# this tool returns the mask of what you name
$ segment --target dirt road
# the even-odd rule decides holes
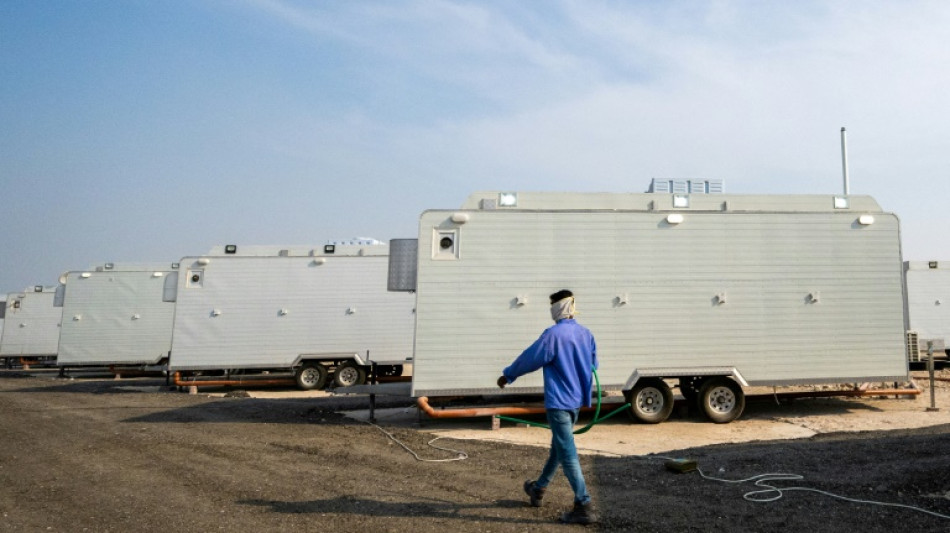
[[[294,399],[216,398],[163,390],[160,381],[64,381],[9,372],[0,374],[0,531],[218,531],[241,532],[280,531],[559,531],[579,527],[555,524],[555,517],[570,505],[570,491],[562,476],[554,482],[541,509],[527,507],[521,489],[522,481],[536,475],[547,454],[543,448],[493,441],[442,439],[434,444],[464,450],[469,459],[456,462],[419,462],[374,427],[339,415],[339,411],[366,406],[360,398],[302,398]],[[757,487],[707,481],[696,473],[674,474],[666,471],[660,458],[616,455],[584,455],[581,460],[603,520],[594,530],[613,531],[949,531],[950,520],[907,509],[846,502],[818,494],[794,491],[771,503],[746,502],[742,496]],[[807,439],[705,446],[666,454],[696,459],[705,473],[733,480],[775,471],[801,474],[805,480],[776,482],[777,486],[808,486],[859,499],[905,504],[950,516],[950,425],[908,430],[820,434]],[[450,458],[456,455],[426,447],[436,423],[421,429],[390,427],[397,438],[427,458]]]

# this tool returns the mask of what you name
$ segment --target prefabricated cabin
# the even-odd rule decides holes
[[[22,292],[8,294],[6,298],[6,306],[3,324],[3,333],[0,337],[0,358],[13,358],[18,357],[51,359],[56,357],[58,344],[62,309],[54,306],[55,287],[37,285],[26,289]]]
[[[950,261],[909,261],[904,263],[907,292],[907,304],[910,332],[909,337],[910,361],[914,363],[924,362],[928,356],[928,348],[933,350],[935,359],[947,359],[948,354],[947,350],[950,346]]]
[[[384,367],[387,374],[399,373],[412,352],[412,332],[414,317],[414,298],[408,294],[387,292],[388,245],[370,239],[313,246],[281,247],[228,247],[226,253],[181,259],[170,363],[172,371],[247,370],[294,370],[300,388],[320,388],[332,372],[338,386],[363,383],[372,361]]]
[[[87,270],[66,272],[61,279],[63,288],[62,311],[64,319],[60,333],[57,366],[72,367],[102,365],[155,365],[166,361],[171,345],[175,301],[164,298],[167,280],[176,269],[173,263],[149,264],[133,264],[108,263]]]
[[[868,196],[560,193],[528,192],[482,192],[471,195],[461,209],[425,211],[421,216],[417,243],[406,247],[414,260],[394,256],[397,280],[391,289],[416,291],[416,322],[412,388],[413,396],[481,395],[542,392],[541,371],[524,377],[502,391],[494,383],[503,370],[550,325],[548,295],[564,288],[575,293],[578,321],[594,333],[600,363],[599,378],[602,386],[629,391],[644,379],[679,379],[700,389],[705,378],[726,377],[744,386],[900,380],[908,377],[899,222]]]

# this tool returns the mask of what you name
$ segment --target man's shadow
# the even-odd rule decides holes
[[[527,508],[525,501],[513,500],[499,500],[488,503],[466,504],[429,498],[424,498],[417,501],[387,501],[368,499],[345,495],[329,499],[302,501],[279,501],[256,499],[238,501],[239,504],[269,507],[272,512],[289,514],[322,513],[350,514],[377,517],[421,517],[519,524],[533,524],[550,522],[546,517],[537,519],[500,517],[489,515],[479,511],[494,509],[506,509]]]

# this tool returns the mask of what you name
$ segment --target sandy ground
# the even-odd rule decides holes
[[[566,531],[555,519],[570,506],[571,492],[561,475],[551,485],[542,508],[527,507],[520,484],[536,475],[547,454],[547,431],[508,424],[493,432],[489,420],[425,420],[405,400],[381,397],[377,428],[359,420],[367,398],[271,390],[224,390],[190,395],[167,388],[160,379],[57,379],[46,373],[0,372],[0,531],[385,531],[423,533],[505,531]],[[930,412],[928,383],[915,373],[924,394],[912,400],[865,398],[751,402],[740,420],[720,426],[683,413],[660,425],[634,425],[617,416],[578,438],[584,471],[600,515],[599,531],[809,531],[920,532],[950,531],[950,456],[950,382],[940,382],[935,390],[938,412]],[[795,473],[803,478],[768,483],[782,487],[811,487],[865,502],[857,503],[795,489],[768,493],[769,504],[742,497],[759,488],[750,483],[718,483],[694,473],[677,475],[664,469],[664,460],[653,453],[695,459],[704,474],[734,481],[769,472]],[[401,447],[400,442],[425,459],[454,459],[458,455],[426,445],[441,435],[435,445],[465,452],[465,461],[421,462]]]
[[[656,454],[671,450],[716,444],[809,438],[819,434],[906,429],[950,424],[950,369],[938,369],[935,374],[932,398],[928,371],[911,372],[912,384],[899,384],[903,388],[915,388],[921,391],[918,395],[821,398],[784,399],[780,393],[790,391],[827,390],[834,387],[756,388],[748,390],[748,403],[741,418],[728,424],[713,424],[680,406],[668,421],[655,425],[635,424],[623,413],[576,438],[580,452],[589,454],[636,455]],[[550,433],[544,428],[504,421],[493,430],[490,417],[458,420],[429,418],[413,405],[376,409],[374,415],[379,424],[395,427],[422,429],[441,437],[463,440],[483,440],[546,447],[550,440]],[[241,395],[261,399],[317,399],[337,396],[333,392],[262,388],[242,390]],[[354,420],[367,421],[371,415],[368,409],[353,409],[341,412]],[[117,390],[158,392],[164,388],[154,384],[145,388],[117,385]],[[209,397],[226,397],[234,392],[211,389],[196,392]],[[604,414],[610,411],[606,406],[609,402],[622,403],[622,396],[615,394],[605,398]],[[369,404],[364,395],[343,395],[356,404]],[[873,384],[872,388],[894,388],[894,383]],[[536,422],[544,422],[542,415],[527,418]]]
[[[658,425],[632,424],[625,413],[596,426],[596,430],[577,436],[576,441],[582,453],[604,453],[616,455],[643,455],[677,449],[715,444],[810,438],[818,434],[919,428],[950,423],[950,382],[935,380],[935,403],[938,411],[928,411],[931,403],[927,372],[913,372],[912,376],[921,393],[916,396],[806,399],[786,400],[770,395],[771,389],[754,389],[749,392],[761,396],[753,401],[751,397],[741,418],[728,424],[712,424],[678,409],[670,420]],[[487,418],[460,421],[427,419],[414,407],[379,410],[374,414],[381,423],[403,427],[423,427],[437,435],[462,440],[492,440],[526,445],[547,446],[551,433],[541,428],[504,421],[499,429],[491,431],[491,420]],[[367,420],[369,410],[357,410],[344,413],[357,420]],[[934,375],[950,380],[950,370],[941,370]],[[543,422],[543,417],[531,417],[533,421]],[[880,388],[894,384],[879,384]],[[799,391],[809,388],[795,388]]]

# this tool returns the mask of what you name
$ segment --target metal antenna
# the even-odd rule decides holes
[[[846,127],[841,127],[841,141],[842,163],[844,190],[844,195],[849,195],[850,188],[847,155],[847,150]]]

